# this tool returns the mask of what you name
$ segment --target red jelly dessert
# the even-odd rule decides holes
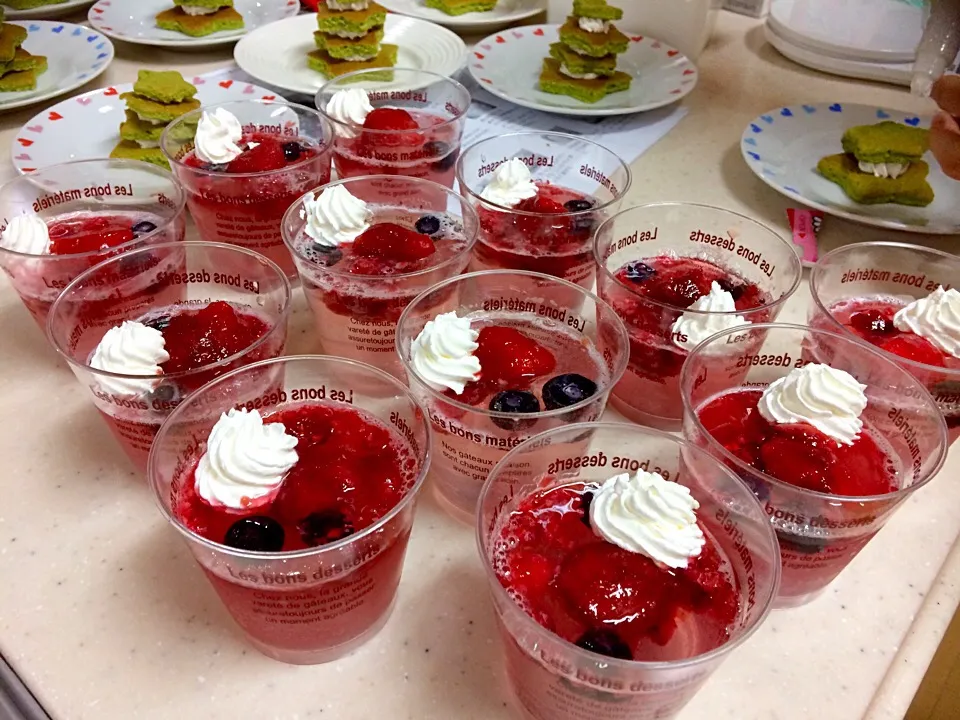
[[[764,419],[756,407],[763,393],[758,390],[741,390],[722,395],[703,405],[698,414],[706,430],[730,452],[754,468],[784,482],[812,491],[852,497],[880,495],[895,491],[899,488],[892,460],[866,429],[851,445],[841,444],[807,424],[773,424]]]
[[[474,262],[477,270],[492,269],[509,269],[533,271],[558,277],[582,285],[591,286],[594,275],[592,241],[594,230],[602,220],[598,212],[593,212],[596,201],[575,191],[546,182],[536,182],[537,195],[519,202],[512,210],[499,210],[481,203],[476,207],[480,218],[480,235]]]
[[[685,569],[664,568],[643,554],[627,551],[597,536],[590,526],[589,509],[594,487],[578,483],[541,491],[525,498],[505,522],[494,551],[494,566],[501,583],[528,614],[549,631],[587,650],[619,659],[646,661],[675,660],[707,652],[727,642],[741,603],[734,586],[732,566],[703,527],[706,543],[698,557],[692,558]]]
[[[361,131],[356,133],[342,133],[336,138],[334,160],[339,178],[346,178],[369,175],[401,175],[431,180],[447,187],[453,187],[454,169],[459,153],[459,128],[443,117],[421,111],[410,111],[398,108],[382,107],[375,109],[367,115]]]
[[[329,544],[367,528],[393,509],[409,491],[415,479],[416,462],[395,432],[371,416],[343,404],[311,404],[286,408],[264,417],[264,423],[282,423],[288,434],[296,436],[298,461],[284,479],[278,492],[268,503],[245,510],[211,505],[198,495],[193,473],[183,487],[174,512],[189,529],[212,541],[246,550],[277,552],[297,550]]]
[[[238,146],[245,150],[229,163],[217,165],[204,162],[191,150],[174,168],[187,193],[188,205],[201,237],[207,240],[234,244],[259,252],[275,262],[290,276],[296,275],[296,269],[281,237],[280,228],[284,213],[302,194],[311,188],[330,182],[330,165],[328,152],[308,138],[256,132],[244,134]]]
[[[156,230],[159,225],[140,214],[135,215],[117,214],[106,215],[96,214],[76,214],[55,219],[47,225],[51,242],[50,253],[56,255],[65,255],[94,252],[119,246]]]

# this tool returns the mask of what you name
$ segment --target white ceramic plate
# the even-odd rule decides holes
[[[130,83],[96,90],[65,100],[35,116],[20,129],[13,140],[10,153],[15,168],[22,174],[37,168],[75,160],[106,158],[119,140],[119,126],[124,119],[125,102],[119,96],[133,89]],[[204,105],[247,99],[283,99],[265,88],[230,79],[220,80],[196,77],[189,80],[198,87],[197,99]]]
[[[260,82],[293,92],[312,95],[329,79],[307,66],[306,54],[316,48],[313,33],[316,29],[316,15],[305,14],[262,27],[243,38],[235,47],[234,58],[243,71]],[[388,13],[385,29],[384,42],[399,45],[397,67],[423,69],[446,76],[452,76],[462,68],[466,58],[466,49],[462,40],[450,30],[422,20]]]
[[[99,33],[78,25],[48,21],[23,21],[16,23],[27,29],[28,35],[22,47],[33,54],[48,57],[48,70],[37,77],[37,89],[29,91],[0,93],[0,111],[16,108],[50,99],[76,89],[100,75],[114,58],[114,47],[108,39]]]
[[[627,52],[619,56],[618,68],[634,77],[630,90],[610,95],[595,104],[587,104],[570,97],[545,93],[538,90],[538,81],[544,58],[549,57],[549,45],[558,41],[558,25],[532,25],[508,30],[489,36],[476,45],[469,61],[469,70],[474,79],[493,94],[514,104],[543,111],[571,115],[600,117],[629,114],[655,109],[678,101],[691,92],[697,83],[698,73],[692,62],[677,50],[655,39],[633,34]]]
[[[960,234],[960,183],[947,178],[930,155],[924,158],[930,166],[929,181],[935,193],[935,201],[924,209],[893,204],[860,205],[848,198],[838,185],[823,178],[816,170],[818,160],[826,155],[842,152],[841,137],[847,128],[890,120],[925,128],[929,127],[930,118],[911,116],[891,109],[841,103],[780,107],[758,117],[745,128],[741,141],[741,150],[748,165],[763,181],[782,194],[806,205],[843,218],[868,225],[919,233]]]
[[[67,0],[67,1],[49,5],[45,5],[35,8],[20,10],[15,9],[0,2],[5,13],[5,17],[9,20],[35,18],[53,18],[66,15],[92,4],[93,0]]]
[[[547,0],[500,0],[493,10],[485,12],[472,12],[457,16],[452,16],[433,8],[426,7],[425,0],[380,0],[380,4],[392,12],[422,19],[466,33],[471,32],[490,32],[496,29],[506,27],[521,20],[534,16],[544,11],[547,6]]]
[[[88,17],[91,25],[113,38],[136,44],[175,48],[206,48],[234,43],[249,33],[264,25],[296,15],[300,9],[300,0],[235,0],[234,7],[245,19],[245,28],[241,30],[217,32],[207,36],[194,38],[178,32],[163,30],[156,27],[155,16],[162,11],[173,7],[172,0],[100,0],[89,10]]]

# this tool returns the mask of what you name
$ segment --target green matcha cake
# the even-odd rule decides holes
[[[314,34],[316,46],[321,50],[325,51],[333,58],[339,60],[369,60],[377,57],[380,52],[384,32],[382,28],[377,28],[358,38],[344,38],[317,31]]]
[[[193,37],[202,37],[217,32],[240,30],[244,28],[244,19],[233,7],[222,7],[212,14],[192,15],[188,14],[181,7],[174,7],[156,14],[156,23],[158,28],[178,32]]]
[[[18,10],[23,10],[34,9],[46,6],[60,4],[67,1],[65,0],[4,0],[3,4],[11,8]]]
[[[32,70],[7,72],[0,79],[0,92],[13,92],[28,91],[36,89],[37,81],[37,72]]]
[[[151,122],[167,124],[182,115],[200,108],[201,104],[198,100],[192,99],[177,103],[162,103],[136,94],[132,92],[123,93],[120,97],[125,100],[129,110],[136,114],[139,119]]]
[[[891,121],[886,121],[873,125],[859,126],[847,129],[842,138],[842,145],[845,152],[854,155],[859,161],[873,163],[897,163],[906,164],[920,159],[929,148],[929,131],[922,129]]]
[[[620,54],[627,51],[629,44],[629,38],[615,27],[611,26],[607,32],[590,32],[580,27],[578,18],[572,16],[558,29],[561,42],[579,54],[600,58],[610,54]]]
[[[562,43],[558,42],[550,45],[550,56],[571,73],[581,76],[586,75],[597,75],[603,77],[611,76],[617,72],[617,56],[613,54],[598,58],[590,57],[578,54]]]
[[[370,81],[390,82],[394,79],[392,69],[396,63],[398,50],[398,46],[384,43],[376,58],[365,61],[355,61],[337,60],[324,51],[319,49],[307,54],[308,66],[330,78],[361,70],[383,68],[384,72],[380,74],[372,74],[363,79]]]
[[[195,96],[198,88],[185,80],[178,71],[162,71],[140,70],[132,91],[136,94],[161,103],[179,103],[189,100]]]
[[[154,164],[169,170],[169,164],[163,152],[158,148],[143,148],[138,143],[127,140],[123,140],[110,152],[110,157],[116,159],[124,159],[137,160]]]
[[[607,0],[574,0],[573,7],[573,16],[580,17],[603,20],[604,21],[617,21],[622,19],[623,11],[619,8],[609,5]]]
[[[925,207],[934,201],[934,192],[926,179],[929,171],[929,166],[925,162],[918,160],[912,162],[903,174],[896,178],[878,177],[860,170],[858,160],[851,154],[843,153],[825,157],[819,161],[817,168],[824,177],[840,186],[846,195],[855,202],[867,205],[889,203]]]
[[[346,10],[342,11],[332,10],[322,3],[318,9],[317,16],[318,30],[325,33],[344,36],[351,35],[365,34],[376,28],[382,27],[386,20],[387,10],[372,0],[365,10]]]
[[[585,103],[591,104],[599,101],[610,94],[627,90],[632,82],[632,78],[629,74],[618,71],[609,76],[592,79],[578,79],[572,78],[560,72],[560,64],[556,59],[548,58],[543,61],[543,69],[540,76],[539,83],[540,90],[547,93],[561,95],[566,95]]]
[[[497,0],[425,0],[426,7],[440,10],[445,13],[452,16],[457,16],[472,12],[485,12],[493,10],[497,4]]]
[[[27,37],[27,30],[21,26],[7,23],[5,23],[0,26],[0,62],[6,63],[13,60],[17,50]]]

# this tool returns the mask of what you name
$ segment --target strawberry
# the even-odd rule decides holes
[[[234,173],[247,173],[264,172],[281,168],[286,165],[286,158],[281,143],[275,139],[267,137],[258,137],[256,147],[246,150],[227,165],[227,172]]]
[[[533,339],[516,329],[502,326],[492,326],[481,329],[477,342],[479,346],[476,355],[480,361],[482,370],[482,379],[486,381],[496,380],[512,384],[512,389],[519,389],[516,384],[549,374],[556,368],[556,359],[552,353]]]
[[[353,248],[358,255],[398,262],[414,262],[431,256],[436,250],[433,240],[429,236],[418,233],[396,224],[387,222],[373,225],[355,240]]]
[[[905,359],[927,365],[939,367],[945,367],[945,355],[922,336],[905,333],[882,342],[879,346],[884,350]]]

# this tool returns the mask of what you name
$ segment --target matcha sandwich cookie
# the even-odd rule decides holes
[[[169,169],[169,164],[160,147],[154,147],[144,148],[136,142],[127,140],[123,140],[110,152],[110,158],[135,160],[152,163],[165,169]]]
[[[11,61],[0,64],[0,75],[10,72],[32,71],[37,75],[46,72],[48,65],[46,56],[33,55],[21,47],[16,50],[14,57]]]
[[[584,29],[580,25],[580,19],[571,15],[559,29],[560,41],[579,54],[595,57],[601,57],[611,54],[620,54],[627,51],[629,44],[629,38],[611,24],[607,30],[598,32]]]
[[[379,54],[373,59],[365,61],[354,61],[338,60],[322,50],[317,50],[308,54],[307,62],[311,68],[329,77],[335,77],[356,71],[383,68],[384,72],[380,74],[372,74],[362,79],[372,81],[389,82],[393,80],[392,68],[396,65],[398,50],[398,46],[385,43],[381,45]]]
[[[617,56],[612,54],[599,58],[595,58],[578,54],[562,43],[558,42],[550,45],[550,56],[564,67],[564,73],[568,78],[594,79],[598,77],[608,77],[617,73]]]
[[[393,74],[388,70],[396,64],[398,46],[383,43],[387,11],[373,0],[328,0],[319,5],[317,16],[318,30],[313,34],[317,49],[307,54],[307,63],[310,68],[330,78],[356,71],[383,68],[384,74],[369,78],[385,81],[393,80]]]
[[[48,66],[47,57],[38,55],[33,55],[21,46],[26,39],[28,34],[26,29],[19,25],[4,23],[0,26],[0,92],[19,92],[35,90],[37,86],[37,77],[46,71]]]
[[[377,28],[356,39],[345,38],[317,31],[314,35],[316,44],[319,49],[325,51],[333,58],[338,60],[357,61],[371,60],[379,55],[384,32],[382,28]]]
[[[629,89],[633,78],[625,72],[616,71],[608,76],[599,76],[592,78],[573,78],[559,71],[561,63],[554,59],[546,58],[540,78],[540,89],[546,93],[567,95],[585,103],[595,103],[612,93],[620,92]]]
[[[319,4],[317,16],[318,28],[321,32],[342,37],[359,37],[365,35],[375,28],[381,28],[386,23],[387,10],[371,0],[366,8],[358,10],[333,10],[329,5]]]
[[[163,11],[155,17],[158,28],[182,33],[192,37],[201,37],[218,32],[244,29],[244,18],[233,8],[233,0],[174,0],[175,7]]]
[[[426,7],[440,10],[445,13],[452,16],[456,16],[472,12],[484,12],[493,10],[497,4],[497,0],[426,0]]]
[[[19,25],[5,23],[0,26],[0,62],[6,63],[13,60],[17,50],[27,37],[27,30]]]
[[[891,203],[912,206],[926,206],[934,201],[934,193],[927,180],[929,166],[921,159],[929,146],[928,130],[912,127],[891,121],[885,121],[874,125],[859,126],[848,129],[841,138],[844,153],[825,157],[818,162],[818,170],[827,179],[835,183],[855,202],[862,204],[874,204]]]

